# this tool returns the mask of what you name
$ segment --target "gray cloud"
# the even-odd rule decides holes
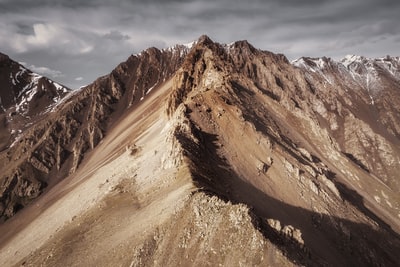
[[[38,67],[34,65],[29,65],[25,64],[25,67],[33,71],[33,72],[40,73],[48,77],[49,78],[57,78],[62,77],[64,76],[61,71],[51,69],[47,67]]]
[[[130,38],[130,36],[122,34],[122,33],[116,30],[113,30],[103,35],[106,39],[117,41],[125,40],[129,40]]]
[[[107,73],[133,53],[137,53],[150,46],[162,48],[178,43],[190,42],[203,34],[207,34],[216,41],[224,43],[246,39],[259,48],[285,54],[291,59],[303,56],[326,56],[338,58],[348,54],[360,54],[371,57],[383,56],[387,54],[398,55],[398,47],[400,40],[400,25],[397,20],[400,9],[400,2],[396,0],[302,0],[273,0],[269,1],[209,0],[152,0],[148,1],[128,0],[89,0],[85,1],[71,0],[0,0],[0,50],[16,60],[25,61],[28,65],[43,66],[51,70],[59,70],[63,74],[56,79],[72,87],[78,87],[93,80],[99,76]]]

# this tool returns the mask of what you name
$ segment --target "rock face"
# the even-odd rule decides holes
[[[243,265],[276,266],[395,266],[400,264],[396,253],[400,248],[400,187],[398,173],[400,162],[400,86],[399,59],[389,57],[373,60],[351,55],[338,62],[325,58],[317,59],[303,58],[291,63],[283,56],[256,49],[245,40],[222,46],[203,35],[196,43],[161,50],[151,48],[122,62],[111,74],[100,78],[91,85],[68,94],[54,107],[45,120],[38,119],[32,126],[22,131],[18,141],[5,147],[2,169],[2,219],[10,218],[18,209],[28,206],[0,226],[0,259],[8,265],[94,265],[159,266],[174,265],[239,266]]]
[[[14,215],[16,211],[20,209],[30,201],[38,196],[47,183],[41,178],[42,174],[48,174],[50,170],[49,167],[50,162],[43,160],[32,154],[26,155],[29,148],[33,146],[43,138],[44,129],[43,126],[37,128],[35,124],[41,124],[42,120],[50,116],[70,91],[71,90],[53,81],[32,72],[21,65],[13,61],[6,55],[0,53],[0,119],[1,123],[0,132],[0,157],[1,161],[0,166],[1,174],[0,183],[1,187],[0,192],[0,219],[1,221]],[[52,154],[54,151],[48,151],[47,154]],[[29,140],[23,138],[29,136]]]

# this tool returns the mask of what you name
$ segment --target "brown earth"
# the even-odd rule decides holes
[[[69,97],[47,120],[39,123],[24,133],[24,141],[9,150],[9,164],[32,173],[20,172],[50,185],[20,211],[0,226],[0,258],[5,266],[168,266],[172,265],[213,266],[395,266],[400,264],[396,253],[400,250],[399,183],[396,171],[400,162],[397,114],[400,110],[398,81],[386,76],[381,98],[375,95],[375,105],[371,105],[360,84],[352,88],[339,77],[340,70],[333,64],[329,74],[337,79],[327,85],[325,76],[290,64],[284,56],[258,50],[243,40],[230,46],[219,45],[203,35],[192,49],[182,46],[167,50],[148,49],[139,56],[132,56],[108,75]],[[17,183],[8,193],[18,195],[22,187]],[[383,115],[389,98],[393,99],[388,115]],[[383,117],[381,124],[374,119]]]

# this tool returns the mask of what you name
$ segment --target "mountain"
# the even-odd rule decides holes
[[[399,88],[400,82],[400,58],[388,57],[377,59],[369,59],[358,56],[347,56],[338,62],[325,58],[317,59],[303,58],[295,61],[294,65],[304,70],[306,74],[306,80],[315,87],[324,88],[320,97],[322,103],[318,101],[314,102],[314,110],[323,118],[322,122],[330,129],[329,133],[339,145],[341,151],[351,160],[396,192],[400,190],[398,175],[399,162],[400,116],[399,110],[400,102]]]
[[[22,167],[21,163],[25,160],[23,155],[27,152],[27,146],[23,144],[28,141],[25,139],[35,127],[50,116],[71,90],[49,79],[38,74],[34,73],[20,64],[12,60],[6,55],[0,53],[0,120],[1,124],[0,131],[0,167],[2,175],[0,181],[1,186],[0,209],[0,218],[3,220],[12,216],[15,212],[23,207],[29,200],[38,196],[43,188],[47,185],[41,181],[36,179],[30,172],[35,172],[33,167],[28,170],[15,169],[15,164]],[[36,165],[32,156],[31,163],[40,169],[42,166]],[[29,140],[32,146],[36,145],[34,140]],[[37,139],[41,138],[40,133],[36,132]],[[20,177],[23,172],[26,177]]]
[[[70,265],[175,266],[241,266],[396,266],[400,264],[397,254],[400,248],[400,190],[398,172],[400,161],[400,106],[399,59],[390,57],[377,59],[349,56],[340,61],[324,58],[302,58],[291,63],[285,56],[257,49],[244,40],[223,46],[202,35],[195,43],[160,50],[151,48],[130,57],[110,73],[84,88],[68,93],[43,119],[39,119],[20,135],[20,141],[2,151],[2,218],[7,219],[0,227],[0,259],[5,265],[44,266]]]
[[[120,116],[122,112],[129,107],[138,103],[142,97],[151,91],[151,86],[163,81],[161,75],[168,75],[175,70],[174,64],[166,66],[165,62],[173,62],[179,64],[181,55],[176,54],[172,51],[168,52],[164,63],[160,62],[161,52],[154,49],[150,49],[140,58],[133,56],[109,75],[99,79],[90,86],[77,91],[71,91],[45,78],[32,73],[18,64],[7,59],[6,67],[3,74],[5,82],[10,87],[5,89],[5,94],[10,91],[17,97],[9,96],[11,103],[5,106],[10,108],[9,114],[22,117],[18,124],[20,128],[10,133],[18,133],[13,142],[1,154],[2,163],[0,167],[1,175],[2,194],[0,200],[0,218],[7,219],[29,203],[41,193],[45,187],[51,187],[62,179],[75,172],[85,153],[96,146],[102,138],[111,121]],[[25,125],[29,125],[29,129],[24,130]],[[125,93],[127,87],[131,89]],[[11,101],[16,98],[15,103]],[[34,105],[34,109],[29,108]],[[14,121],[14,118],[8,120]],[[30,117],[34,116],[35,120]]]
[[[55,82],[30,71],[20,64],[12,60],[6,55],[0,53],[0,82],[1,86],[0,97],[0,118],[2,126],[0,130],[0,150],[2,150],[15,140],[16,132],[21,131],[26,128],[35,121],[39,120],[57,104],[57,103],[71,90]]]

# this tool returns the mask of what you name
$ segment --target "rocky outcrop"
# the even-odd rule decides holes
[[[254,228],[252,218],[247,207],[239,204],[235,205],[221,200],[215,196],[211,197],[203,193],[196,193],[182,210],[174,216],[173,222],[149,234],[145,242],[134,248],[133,258],[130,266],[142,266],[153,265],[157,266],[174,265],[205,265],[213,266],[217,265],[228,266],[239,264],[255,266],[274,265],[294,266],[288,260],[274,245],[264,239],[261,233]]]

